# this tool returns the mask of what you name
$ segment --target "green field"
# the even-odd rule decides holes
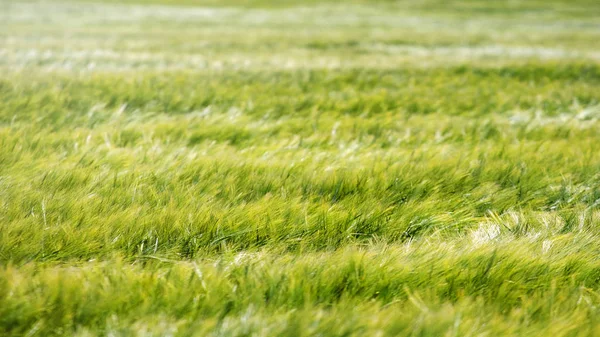
[[[44,1],[0,0],[0,336],[600,336],[600,1],[492,1],[476,0],[376,1],[258,0]]]

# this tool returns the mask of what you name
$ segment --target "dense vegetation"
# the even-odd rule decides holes
[[[600,56],[600,4],[592,1],[422,1],[291,2],[182,0],[126,1],[0,1],[0,335],[15,336],[205,336],[534,336],[588,336],[600,334]]]

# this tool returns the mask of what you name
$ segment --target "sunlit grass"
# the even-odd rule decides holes
[[[591,336],[599,334],[600,276],[599,246],[600,202],[600,69],[598,8],[595,2],[507,2],[461,1],[317,3],[309,0],[280,3],[253,1],[154,1],[90,1],[0,2],[0,335],[15,336],[207,336]]]

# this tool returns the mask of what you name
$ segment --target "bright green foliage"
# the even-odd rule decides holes
[[[357,1],[323,3],[311,0],[283,2],[230,0],[132,1],[0,1],[0,335],[15,336],[589,336],[600,335],[600,49],[600,5],[593,1]]]

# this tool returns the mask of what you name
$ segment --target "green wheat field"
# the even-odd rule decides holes
[[[410,1],[225,0],[0,0],[0,336],[600,336],[600,1],[438,0]]]

